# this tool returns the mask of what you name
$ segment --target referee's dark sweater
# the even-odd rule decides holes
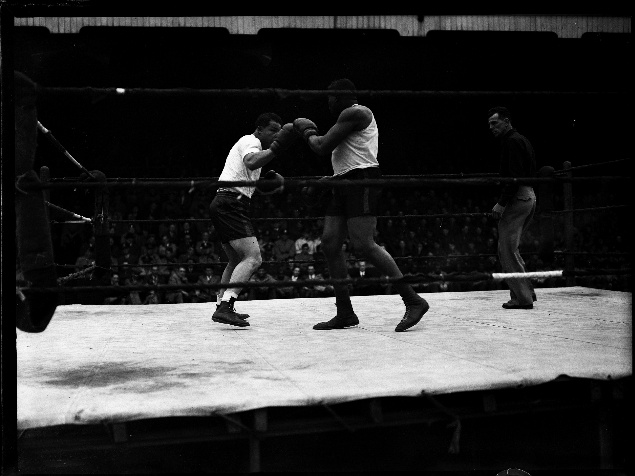
[[[534,150],[528,139],[519,133],[513,128],[512,128],[500,138],[501,145],[500,165],[499,172],[501,177],[509,177],[524,178],[536,176],[536,163]],[[531,186],[531,184],[514,183],[504,183],[498,203],[502,206],[506,206],[511,198],[515,196],[518,191],[520,185]]]

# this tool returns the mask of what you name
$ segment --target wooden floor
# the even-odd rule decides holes
[[[405,309],[398,294],[351,298],[361,325],[346,330],[318,331],[311,329],[316,322],[330,319],[335,313],[334,298],[323,298],[237,302],[237,311],[249,313],[251,327],[239,328],[212,322],[213,304],[125,306],[60,305],[46,331],[40,334],[17,333],[17,416],[19,429],[69,424],[89,424],[177,416],[206,416],[270,407],[330,404],[375,397],[416,396],[424,392],[435,394],[536,385],[549,382],[561,375],[604,380],[632,376],[632,293],[578,287],[537,289],[538,300],[533,310],[505,310],[500,305],[508,299],[508,290],[421,294],[432,306],[421,322],[406,332],[393,331]]]

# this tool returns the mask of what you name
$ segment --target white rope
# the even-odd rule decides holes
[[[556,271],[543,271],[520,273],[492,273],[492,279],[497,280],[507,279],[512,278],[540,278],[555,277],[559,277],[563,276],[563,270],[558,270]]]

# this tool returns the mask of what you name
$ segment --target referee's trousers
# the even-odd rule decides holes
[[[525,273],[525,264],[519,252],[519,246],[523,234],[532,221],[536,207],[536,197],[532,187],[522,185],[519,189],[515,197],[509,201],[498,223],[498,256],[503,273]],[[509,286],[511,298],[517,300],[520,305],[533,304],[531,283],[528,278],[512,278],[504,280]]]

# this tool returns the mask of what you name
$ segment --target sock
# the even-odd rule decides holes
[[[227,291],[225,291],[223,295],[221,300],[224,301],[229,301],[233,298],[234,301],[237,300],[238,295],[233,292]]]
[[[217,300],[216,298],[217,304],[218,305],[219,305],[221,301],[221,295],[219,292],[217,295]]]

